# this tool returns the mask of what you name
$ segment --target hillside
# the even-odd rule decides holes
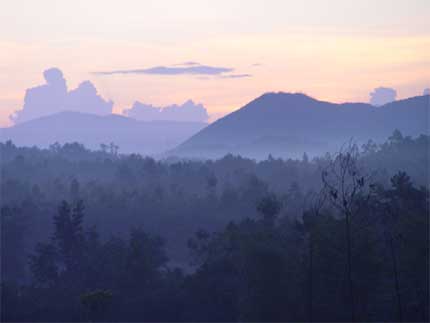
[[[428,133],[429,101],[429,96],[419,96],[393,102],[380,107],[375,107],[369,104],[359,103],[349,103],[337,104],[317,100],[303,94],[277,93],[267,93],[249,103],[240,109],[213,123],[196,134],[175,149],[172,153],[179,156],[196,157],[219,157],[228,153],[239,154],[256,158],[265,158],[269,154],[282,157],[297,157],[306,152],[312,155],[319,154],[338,149],[340,145],[352,139],[360,143],[366,142],[370,139],[379,142],[387,138],[396,128],[406,135],[416,135]]]
[[[138,121],[134,119],[118,115],[99,116],[77,112],[63,112],[22,123],[15,126],[1,129],[0,140],[5,141],[10,139],[16,144],[22,146],[33,146],[46,147],[54,143],[79,142],[92,149],[99,149],[100,144],[113,142],[119,146],[120,153],[139,153],[147,155],[152,155],[161,153],[176,146],[206,126],[206,123],[165,121]]]

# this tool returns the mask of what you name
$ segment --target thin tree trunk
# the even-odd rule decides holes
[[[308,308],[309,314],[309,322],[313,322],[313,242],[312,235],[311,233],[309,240],[309,304],[308,302],[309,310]]]
[[[390,240],[389,238],[390,244],[390,248],[392,260],[394,277],[395,279],[395,288],[397,301],[398,313],[398,318],[399,322],[403,322],[402,303],[401,301],[400,286],[398,274],[397,261],[394,247],[394,243],[392,235],[390,235]]]
[[[345,215],[346,215],[345,220],[346,218],[346,228],[347,250],[347,271],[350,299],[350,306],[351,322],[355,322],[355,312],[354,293],[353,288],[352,271],[351,240],[350,215],[351,215],[349,211],[347,211]]]

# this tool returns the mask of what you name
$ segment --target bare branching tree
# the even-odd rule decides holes
[[[367,203],[370,198],[374,185],[372,184],[370,175],[366,173],[360,165],[358,146],[351,141],[330,159],[328,165],[322,172],[322,181],[331,203],[345,219],[347,276],[350,305],[351,321],[356,321],[355,305],[354,298],[354,287],[352,273],[352,243],[351,220]]]

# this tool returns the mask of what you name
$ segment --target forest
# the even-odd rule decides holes
[[[364,145],[348,142],[335,153],[311,158],[304,152],[302,159],[280,159],[269,155],[265,160],[259,161],[229,154],[217,160],[182,159],[171,157],[159,160],[135,154],[120,154],[121,148],[112,143],[102,144],[99,150],[90,150],[78,143],[54,144],[47,149],[18,147],[10,141],[0,143],[1,171],[1,322],[92,322],[96,321],[207,322],[258,321],[277,322],[423,322],[429,320],[429,136],[408,137],[397,130],[382,145],[371,141]]]

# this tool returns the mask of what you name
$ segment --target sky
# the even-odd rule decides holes
[[[302,92],[319,99],[337,102],[354,101],[369,102],[369,94],[374,88],[382,86],[396,89],[398,99],[422,94],[424,88],[430,87],[430,0],[353,0],[299,0],[184,0],[178,1],[118,0],[2,0],[0,8],[0,126],[10,126],[9,115],[22,108],[25,90],[44,83],[43,71],[53,66],[62,70],[69,89],[75,89],[82,81],[90,80],[104,99],[113,101],[115,114],[132,107],[135,101],[158,106],[181,104],[190,99],[205,106],[213,118],[235,110],[264,93],[273,91]]]

